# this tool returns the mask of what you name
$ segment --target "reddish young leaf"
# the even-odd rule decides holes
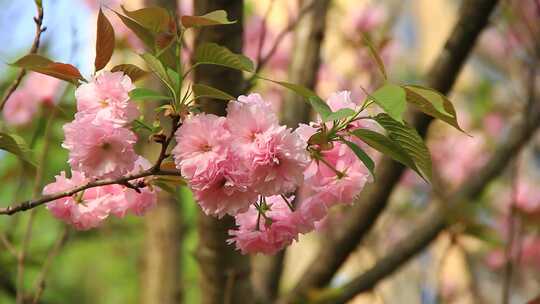
[[[110,70],[113,72],[121,71],[122,72],[131,78],[132,81],[135,81],[147,75],[149,72],[146,71],[132,64],[122,64],[114,67]]]
[[[114,30],[111,24],[107,18],[104,14],[100,8],[97,21],[97,32],[96,49],[95,66],[95,70],[98,71],[104,68],[111,58],[114,50],[115,44],[115,39]]]
[[[53,61],[49,59],[39,55],[35,54],[30,54],[21,58],[12,65],[25,69],[31,70],[40,73],[44,74],[60,79],[71,82],[76,84],[78,80],[82,80],[84,79],[77,68],[72,65]]]

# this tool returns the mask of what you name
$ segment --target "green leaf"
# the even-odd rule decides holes
[[[181,21],[182,25],[187,28],[194,27],[203,26],[220,25],[231,24],[237,22],[228,20],[227,12],[223,10],[217,10],[201,16],[182,16]]]
[[[17,135],[0,132],[0,149],[11,153],[15,155],[25,162],[35,167],[36,163],[33,158],[31,150],[28,147],[23,139]]]
[[[193,84],[192,87],[194,93],[197,98],[202,97],[206,97],[218,99],[227,101],[234,100],[235,100],[235,97],[231,96],[231,95],[216,88],[202,84]]]
[[[390,139],[384,135],[367,129],[357,129],[350,132],[355,136],[376,150],[393,159],[418,172],[418,170],[414,162],[405,150],[401,146]]]
[[[166,69],[160,61],[150,53],[145,53],[140,56],[145,60],[145,61],[149,67],[167,87],[171,92],[173,94],[175,94],[175,89],[174,84],[170,78],[168,74]]]
[[[112,56],[115,46],[115,36],[113,28],[111,24],[100,8],[98,15],[97,24],[96,50],[95,65],[95,70],[96,72],[100,70],[105,67],[110,60]]]
[[[432,179],[432,163],[429,151],[423,140],[417,132],[416,130],[391,118],[390,116],[384,113],[376,115],[375,119],[388,133],[388,135],[392,140],[400,145],[414,162],[419,170],[420,175],[428,180],[428,181]]]
[[[130,77],[130,79],[134,82],[150,73],[146,71],[133,64],[121,64],[116,66],[111,69],[111,72],[115,72],[120,71]]]
[[[134,20],[119,13],[115,11],[116,15],[119,17],[126,27],[127,27],[146,45],[150,50],[154,50],[155,46],[155,40],[154,33],[150,30],[146,28]]]
[[[462,132],[466,133],[459,125],[457,119],[457,114],[452,103],[441,93],[429,88],[412,85],[407,85],[402,87],[404,88],[406,93],[406,100],[419,110],[426,114],[444,121]]]
[[[21,58],[11,65],[25,69],[30,70],[47,75],[63,80],[71,82],[75,84],[80,80],[84,79],[77,68],[72,65],[63,63],[55,62],[45,57],[35,54],[30,54]]]
[[[370,53],[374,58],[380,71],[384,78],[385,79],[387,79],[387,76],[385,68],[384,63],[378,52],[369,39],[364,35],[362,35],[364,43],[367,46]]]
[[[157,33],[163,31],[167,31],[169,26],[170,16],[166,9],[159,7],[149,7],[131,11],[126,10],[124,6],[121,6],[122,10],[124,14],[132,19],[145,28],[153,32]]]
[[[362,162],[370,172],[371,173],[374,178],[375,176],[375,171],[374,173],[375,166],[374,162],[368,154],[359,147],[359,146],[352,142],[351,142],[344,139],[341,141],[346,144],[356,155]]]
[[[145,88],[136,88],[129,92],[130,99],[137,101],[140,100],[170,100],[173,98],[169,96],[164,96],[164,95],[158,92]]]
[[[258,78],[269,81],[284,87],[288,89],[305,98],[311,105],[314,109],[321,117],[323,121],[327,121],[327,117],[333,113],[327,103],[319,97],[316,93],[309,89],[303,86],[296,84],[280,81],[270,79],[259,76],[257,76]]]
[[[249,72],[254,72],[254,66],[252,61],[244,55],[238,54],[232,52],[228,49],[215,43],[205,43],[198,47],[195,53],[195,64],[207,64],[218,65]]]
[[[406,109],[406,97],[405,90],[399,86],[392,84],[385,84],[385,85],[376,90],[370,97],[389,115],[394,119],[400,122],[403,122],[403,115]]]
[[[326,117],[323,121],[324,122],[336,120],[339,120],[350,117],[356,114],[357,113],[353,110],[349,108],[344,108],[332,113]]]

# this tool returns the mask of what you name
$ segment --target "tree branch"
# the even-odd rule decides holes
[[[36,27],[35,36],[31,47],[28,54],[34,54],[38,51],[40,43],[41,35],[46,29],[46,27],[42,27],[43,20],[44,16],[43,6],[36,1],[37,15],[33,20],[34,20]],[[0,112],[2,111],[6,103],[9,98],[18,87],[26,73],[26,69],[21,69],[21,70],[15,80],[7,90],[0,103]]]
[[[458,190],[451,195],[443,202],[432,202],[429,209],[421,219],[415,229],[394,247],[388,250],[389,254],[382,258],[371,268],[342,287],[339,294],[327,297],[320,303],[345,303],[356,295],[371,289],[379,282],[397,270],[413,257],[424,249],[437,237],[440,232],[450,225],[450,218],[455,218],[455,212],[459,212],[461,206],[469,203],[481,195],[485,187],[494,179],[501,174],[511,160],[529,140],[540,125],[540,105],[536,105],[536,109],[530,113],[525,121],[513,127],[506,141],[500,144],[497,150],[483,168],[479,170],[477,174],[469,177]]]
[[[337,233],[335,238],[326,240],[322,246],[323,250],[317,255],[291,293],[284,302],[294,302],[305,296],[310,289],[320,288],[329,283],[335,273],[374,225],[386,206],[391,193],[404,171],[404,166],[385,158],[379,163],[377,171],[377,183],[366,186],[362,194],[349,211],[350,215]],[[487,25],[489,18],[499,0],[470,0],[464,2],[457,22],[443,49],[428,74],[428,86],[433,88],[445,94],[449,92],[483,28]],[[431,121],[431,118],[421,113],[414,113],[411,118],[412,125],[420,132],[424,136]]]

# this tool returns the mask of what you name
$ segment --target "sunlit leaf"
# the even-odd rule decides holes
[[[309,89],[303,86],[296,84],[280,81],[278,81],[258,76],[260,78],[274,83],[284,87],[288,89],[305,98],[311,105],[314,109],[321,117],[324,121],[333,113],[327,103],[319,97],[316,93]]]
[[[406,100],[419,110],[426,114],[444,121],[459,130],[465,133],[458,124],[457,118],[457,114],[452,103],[442,94],[432,89],[418,86],[407,85],[402,87],[404,88],[406,93]]]
[[[234,53],[225,47],[219,45],[215,43],[204,43],[198,47],[195,53],[195,64],[207,64],[218,65],[249,72],[254,72],[254,67],[253,63],[250,59],[243,55]]]
[[[132,64],[122,64],[116,66],[111,69],[112,72],[115,72],[120,71],[129,76],[132,81],[136,81],[150,73]]]
[[[105,67],[111,58],[114,50],[115,44],[115,36],[113,28],[111,24],[100,8],[98,15],[97,24],[96,51],[95,64],[95,70],[98,71]]]
[[[206,97],[218,99],[227,101],[234,100],[235,98],[229,94],[216,88],[202,84],[193,84],[192,87],[194,93],[197,98],[202,97]]]
[[[130,99],[133,100],[137,101],[142,100],[169,100],[173,98],[169,96],[164,96],[164,95],[158,92],[145,88],[136,88],[129,92]]]
[[[0,150],[4,150],[13,154],[23,161],[33,166],[36,166],[36,162],[33,158],[31,151],[26,144],[24,140],[20,137],[14,134],[9,134],[0,132]]]
[[[371,98],[389,115],[394,119],[400,122],[404,121],[403,120],[403,115],[406,109],[406,97],[405,90],[399,86],[392,84],[385,84],[370,95]]]
[[[159,7],[149,7],[131,11],[126,10],[124,6],[121,6],[123,12],[127,16],[134,20],[143,27],[156,33],[168,30],[170,16],[166,9]]]
[[[353,110],[349,108],[344,108],[332,113],[326,117],[323,121],[324,122],[336,120],[339,120],[353,116],[356,112]]]
[[[21,58],[12,65],[22,68],[51,76],[60,79],[74,83],[84,79],[77,68],[72,65],[63,63],[55,62],[49,59],[39,55],[35,54],[30,54]]]
[[[375,171],[374,173],[375,168],[375,164],[371,157],[357,145],[354,143],[346,140],[342,140],[355,154],[362,162],[370,172],[374,178],[375,176]]]
[[[227,12],[223,10],[217,10],[201,16],[182,16],[181,21],[182,25],[187,28],[201,26],[222,25],[235,23],[237,21],[232,21],[228,20]]]
[[[149,67],[168,88],[173,94],[175,92],[175,88],[173,83],[169,77],[168,73],[167,73],[166,69],[160,61],[151,54],[149,53],[145,53],[141,55],[141,56],[145,61]]]
[[[418,170],[412,158],[408,154],[401,146],[384,135],[367,129],[360,128],[355,130],[351,131],[351,134],[355,136],[376,150],[393,159],[418,172]]]
[[[419,170],[419,173],[428,180],[431,180],[432,176],[432,163],[429,151],[423,140],[417,132],[416,130],[403,123],[398,122],[385,113],[381,113],[376,116],[375,119],[388,133],[388,135],[394,142],[398,143],[414,162]]]

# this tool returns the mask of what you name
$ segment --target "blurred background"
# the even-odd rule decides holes
[[[199,210],[188,189],[180,186],[174,195],[163,193],[157,208],[144,217],[129,216],[121,220],[111,218],[100,229],[78,232],[66,227],[44,208],[11,216],[0,216],[0,304],[14,303],[18,283],[29,293],[43,290],[38,303],[219,303],[203,301],[207,277],[201,280]],[[312,1],[244,0],[243,5],[243,52],[256,62],[267,59],[261,74],[313,87],[323,99],[337,90],[350,90],[356,103],[366,98],[363,89],[370,91],[383,83],[375,63],[362,42],[362,34],[367,36],[379,50],[391,80],[398,83],[422,83],[430,67],[440,54],[466,0],[349,1],[345,0]],[[459,211],[459,217],[426,248],[369,292],[358,295],[349,303],[526,303],[540,294],[540,137],[533,135],[529,143],[513,156],[506,169],[484,187],[474,202]],[[438,122],[431,123],[427,136],[435,168],[446,191],[455,191],[484,167],[499,145],[509,138],[511,126],[519,122],[539,92],[540,2],[535,0],[501,0],[477,41],[449,96],[456,106],[460,125],[470,136]],[[63,139],[62,125],[71,120],[75,111],[73,87],[30,73],[19,88],[22,99],[35,98],[34,107],[0,119],[0,127],[23,137],[45,162],[37,182],[35,171],[10,154],[0,151],[0,207],[31,198],[60,171],[68,169],[66,152],[60,145]],[[76,65],[87,79],[91,75],[94,55],[96,15],[100,5],[118,9],[121,3],[129,10],[155,5],[177,8],[183,14],[194,14],[194,4],[186,0],[127,0],[123,1],[43,0],[45,26],[40,53],[55,60]],[[393,249],[395,244],[409,234],[429,205],[434,204],[432,187],[410,172],[405,172],[392,193],[385,210],[369,233],[348,257],[330,283],[329,287],[338,287],[365,271]],[[350,207],[344,206],[332,211],[319,231],[304,235],[286,250],[282,260],[273,263],[260,257],[251,257],[251,276],[255,294],[267,292],[263,277],[279,268],[274,289],[285,295],[294,286],[324,247],[324,241],[337,236]],[[6,89],[19,72],[6,64],[27,53],[34,36],[34,1],[0,0],[0,93]],[[298,123],[311,115],[291,94],[266,83],[256,83],[252,89],[271,101],[288,124]],[[117,37],[117,48],[111,64],[130,63],[145,66],[135,52],[143,45],[109,10],[104,10],[114,26]],[[139,149],[151,159],[156,151],[142,139]],[[22,247],[26,252],[22,276],[19,252]],[[153,80],[142,79],[146,86],[158,86]],[[200,9],[212,1],[205,0],[195,4]],[[247,295],[244,301],[223,303],[253,303]],[[187,37],[188,45],[193,46],[192,35]],[[502,302],[506,290],[509,302]]]

